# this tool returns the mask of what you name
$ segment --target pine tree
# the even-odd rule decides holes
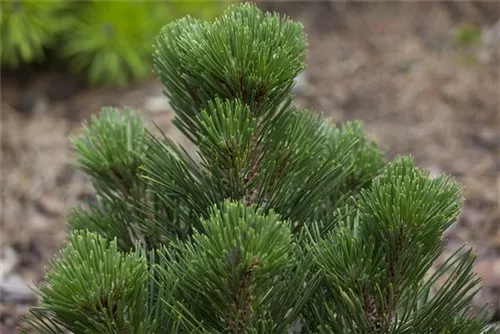
[[[444,249],[443,232],[456,220],[462,205],[461,186],[448,176],[431,177],[428,171],[417,169],[411,156],[399,156],[388,162],[382,150],[366,136],[360,121],[334,125],[321,114],[295,107],[291,91],[296,76],[304,69],[307,45],[302,25],[276,13],[263,13],[253,4],[232,5],[214,22],[205,22],[186,16],[165,26],[157,37],[154,54],[154,69],[176,114],[175,125],[196,145],[198,157],[191,156],[164,134],[156,135],[148,127],[138,110],[106,107],[84,124],[84,134],[73,139],[77,157],[74,164],[91,177],[99,201],[88,210],[76,207],[69,220],[69,237],[60,254],[54,258],[46,272],[46,281],[39,284],[40,306],[31,309],[30,323],[41,332],[50,333],[290,333],[491,333],[486,312],[472,313],[471,300],[479,288],[479,280],[471,271],[475,257],[470,249],[461,248],[430,276],[429,271]]]

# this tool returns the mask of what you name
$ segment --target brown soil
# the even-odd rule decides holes
[[[307,70],[297,92],[297,105],[323,112],[335,122],[356,119],[363,121],[369,134],[387,149],[387,156],[391,158],[399,154],[413,154],[418,166],[451,174],[464,185],[465,204],[460,220],[449,230],[450,250],[466,242],[473,246],[478,255],[476,271],[483,277],[485,288],[478,298],[478,303],[492,302],[496,317],[500,317],[500,157],[499,76],[500,54],[500,5],[494,2],[347,3],[323,1],[319,2],[261,3],[262,8],[280,11],[304,22],[310,45]],[[82,88],[75,78],[53,72],[36,71],[21,83],[17,73],[2,73],[1,119],[2,123],[2,218],[1,222],[2,278],[19,277],[29,283],[43,279],[43,268],[65,239],[65,217],[74,205],[92,197],[92,189],[86,177],[68,165],[73,156],[68,136],[81,130],[80,123],[105,105],[130,106],[143,110],[148,118],[156,121],[176,140],[189,145],[170,124],[173,114],[169,107],[157,97],[161,95],[161,84],[154,78],[125,89]],[[1,307],[1,333],[13,333],[27,307],[36,303],[31,295],[22,300],[9,300],[3,293]],[[459,45],[456,34],[465,23],[479,25],[483,38],[477,45]]]

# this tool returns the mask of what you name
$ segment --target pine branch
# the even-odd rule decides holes
[[[178,293],[191,314],[200,320],[204,319],[204,328],[217,332],[241,333],[255,327],[260,319],[265,319],[272,327],[282,328],[292,323],[299,314],[303,296],[308,291],[303,288],[304,280],[309,274],[304,262],[295,268],[297,258],[293,258],[294,249],[291,232],[286,222],[280,222],[275,214],[264,215],[261,209],[249,208],[239,202],[225,202],[221,212],[214,206],[209,221],[202,220],[203,233],[196,232],[189,243],[180,243],[173,255],[170,251],[162,256],[169,257],[163,261],[169,264],[168,271],[179,277]],[[168,277],[165,267],[157,267],[163,277]],[[281,300],[280,304],[274,304],[278,295]],[[293,313],[287,312],[290,308],[294,309]],[[315,286],[312,279],[311,288]]]
[[[254,6],[247,4],[239,4],[230,7],[212,23],[199,21],[188,16],[164,27],[157,39],[154,55],[154,70],[167,89],[166,93],[177,116],[175,123],[184,133],[196,143],[196,135],[200,129],[195,117],[217,97],[230,100],[236,99],[251,107],[255,117],[265,117],[276,110],[278,106],[288,98],[296,76],[305,67],[306,44],[303,38],[302,24],[293,22],[274,14],[264,14]],[[287,71],[283,70],[285,64]]]
[[[55,259],[47,273],[46,277],[50,284],[41,283],[39,287],[41,302],[42,306],[40,310],[56,316],[59,324],[63,324],[66,329],[76,333],[91,331],[106,333],[140,333],[141,322],[147,319],[149,310],[142,307],[148,298],[144,293],[147,286],[149,271],[146,260],[141,250],[125,254],[119,253],[116,241],[110,242],[94,233],[84,232],[71,233],[69,243],[63,248],[60,258]],[[142,332],[154,331],[154,321],[149,321],[147,330]],[[142,313],[138,307],[142,308]]]

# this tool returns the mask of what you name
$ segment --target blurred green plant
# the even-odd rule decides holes
[[[1,15],[1,34],[2,38],[1,57],[2,65],[15,68],[24,63],[31,63],[45,60],[47,50],[52,50],[74,74],[86,74],[91,84],[123,86],[131,82],[145,78],[152,74],[152,50],[155,36],[161,27],[178,17],[189,15],[200,19],[209,20],[221,13],[232,1],[105,1],[91,0],[71,2],[62,0],[50,1],[33,1],[19,0],[14,2],[2,2]]]
[[[29,63],[37,61],[43,61],[45,58],[45,49],[54,47],[58,35],[63,32],[72,29],[74,22],[70,17],[64,15],[66,10],[70,7],[70,2],[61,0],[47,2],[39,1],[18,1],[10,2],[2,1],[0,14],[1,58],[1,65],[16,68],[22,63]]]
[[[476,45],[480,43],[481,39],[481,29],[476,26],[467,24],[469,25],[464,25],[458,28],[456,32],[456,42],[459,46],[468,47]]]
[[[78,21],[74,28],[67,32],[64,37],[64,42],[61,48],[61,55],[70,62],[71,69],[79,73],[87,71],[91,83],[98,83],[124,85],[132,78],[139,79],[149,75],[151,71],[151,66],[148,60],[151,50],[154,33],[165,22],[158,19],[151,19],[151,13],[159,4],[154,2],[105,2],[92,0],[82,6]]]

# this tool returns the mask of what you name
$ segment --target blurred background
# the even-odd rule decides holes
[[[386,149],[388,158],[401,154],[413,154],[419,167],[430,169],[432,173],[450,173],[462,183],[465,202],[460,218],[447,233],[449,253],[466,243],[474,247],[478,255],[475,271],[483,278],[483,291],[475,298],[478,306],[490,301],[495,321],[500,321],[500,115],[499,111],[500,39],[500,2],[461,1],[389,2],[373,1],[361,2],[347,1],[256,1],[262,9],[280,12],[304,23],[309,44],[308,69],[298,77],[295,91],[297,105],[325,113],[334,123],[357,119],[363,121],[370,136]],[[174,115],[162,93],[163,85],[152,75],[151,56],[153,40],[163,25],[178,17],[188,14],[210,20],[234,1],[74,1],[18,1],[1,1],[1,175],[2,203],[1,210],[0,334],[17,333],[16,326],[23,326],[21,319],[29,307],[36,304],[36,295],[26,286],[43,279],[44,267],[61,246],[66,234],[65,217],[73,206],[94,199],[92,187],[85,176],[70,166],[73,153],[68,137],[81,131],[81,123],[104,106],[129,106],[141,110],[147,119],[155,121],[173,138],[192,151],[192,147],[170,123]]]

